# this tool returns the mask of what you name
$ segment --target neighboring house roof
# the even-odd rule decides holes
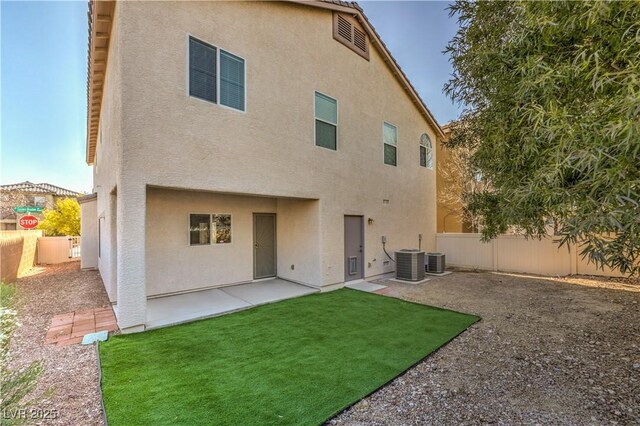
[[[59,187],[58,186],[46,183],[32,183],[28,181],[17,183],[14,184],[0,185],[0,191],[14,191],[28,193],[34,193],[51,194],[57,196],[63,196],[76,197],[80,194],[78,192]]]
[[[78,203],[81,204],[92,201],[97,200],[97,193],[90,193],[92,194],[87,194],[77,198]]]
[[[114,13],[115,1],[99,0],[89,0],[88,24],[89,30],[88,52],[87,111],[87,131],[86,160],[88,164],[93,164],[95,157],[95,150],[98,132],[104,80],[107,60],[112,19]],[[308,6],[323,8],[339,12],[351,14],[363,27],[367,33],[372,43],[382,56],[394,75],[428,121],[435,129],[439,137],[444,138],[444,134],[437,121],[406,76],[364,13],[363,9],[355,2],[336,0],[286,0],[295,3]]]

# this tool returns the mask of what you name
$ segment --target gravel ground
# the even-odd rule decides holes
[[[35,408],[46,410],[56,410],[58,415],[56,419],[41,422],[47,425],[102,425],[102,411],[98,388],[98,372],[94,346],[73,345],[64,347],[44,343],[45,335],[49,327],[51,318],[55,315],[81,309],[110,306],[101,279],[96,271],[80,271],[78,261],[65,264],[34,268],[32,275],[17,280],[18,316],[21,325],[14,335],[11,348],[12,367],[20,368],[38,360],[43,360],[45,370],[41,376],[35,395],[51,389],[54,393]]]
[[[384,282],[392,288],[390,296],[479,315],[483,320],[397,379],[328,422],[343,425],[482,424],[640,424],[640,285],[613,279],[530,277],[512,274],[458,272],[418,285]],[[108,300],[97,271],[80,272],[77,263],[45,268],[40,273],[18,280],[21,326],[14,338],[12,350],[15,366],[43,358],[46,368],[37,390],[54,389],[55,394],[39,407],[58,410],[60,417],[49,424],[80,425],[102,425],[97,364],[93,348],[77,345],[60,348],[43,343],[51,316],[79,309],[107,306]]]
[[[482,320],[453,341],[394,381],[331,420],[330,424],[342,425],[485,424],[640,424],[640,285],[622,280],[583,277],[557,279],[509,274],[459,272],[419,285],[385,282],[396,296],[404,299],[479,315]]]

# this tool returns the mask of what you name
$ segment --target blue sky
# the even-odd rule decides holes
[[[0,1],[1,31],[0,179],[3,184],[29,180],[33,182],[47,182],[73,190],[90,192],[92,188],[91,168],[85,164],[86,102],[87,1],[60,2]],[[451,72],[447,58],[441,52],[458,29],[455,20],[447,17],[446,2],[417,2],[365,1],[360,3],[372,23],[439,122],[443,124],[456,117],[459,111],[441,91]]]

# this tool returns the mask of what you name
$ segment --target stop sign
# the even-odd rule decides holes
[[[32,215],[26,215],[22,217],[21,217],[19,221],[20,226],[23,228],[28,229],[32,229],[36,227],[37,227],[39,221],[38,218]]]

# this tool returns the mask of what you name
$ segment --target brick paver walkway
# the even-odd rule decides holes
[[[115,315],[111,307],[105,307],[93,309],[83,310],[57,315],[52,318],[50,327],[45,337],[46,343],[62,346],[80,343],[86,334],[93,333],[100,331],[116,331],[118,328]]]

